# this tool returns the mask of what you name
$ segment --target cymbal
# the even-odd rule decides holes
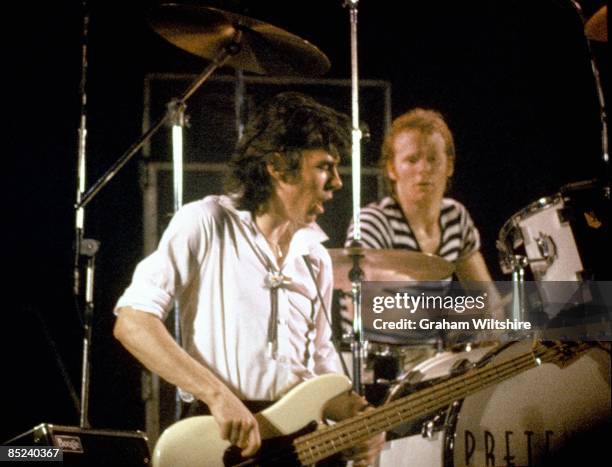
[[[238,33],[240,37],[240,50],[225,63],[229,66],[260,74],[282,76],[306,76],[315,77],[324,74],[330,67],[330,62],[324,53],[307,41],[282,29],[252,18],[209,7],[190,5],[166,4],[154,10],[149,18],[149,23],[155,31],[172,44],[188,52],[210,60],[215,59],[223,48],[231,44]]]
[[[589,39],[602,42],[608,42],[607,25],[607,5],[604,5],[586,22],[585,27],[585,31],[586,35]]]
[[[349,279],[349,273],[353,266],[353,257],[357,255],[361,258],[359,264],[364,273],[364,280],[373,281],[436,281],[450,276],[454,270],[454,265],[438,256],[408,250],[392,249],[344,248],[328,249],[332,259],[334,275],[335,288],[343,290],[350,290],[352,285]]]

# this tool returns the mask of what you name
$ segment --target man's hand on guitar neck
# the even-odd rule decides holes
[[[370,409],[368,402],[361,396],[353,392],[345,393],[330,400],[325,406],[324,417],[328,419],[338,421],[353,417],[360,413]],[[358,467],[367,466],[373,464],[381,450],[385,441],[385,434],[381,433],[342,452],[344,459],[353,461],[353,466]]]

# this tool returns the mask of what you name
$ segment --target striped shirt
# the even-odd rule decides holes
[[[397,201],[391,197],[386,197],[381,200],[370,204],[360,210],[361,238],[363,246],[367,248],[384,249],[408,249],[414,251],[422,251],[415,236]],[[435,254],[452,263],[469,256],[480,248],[480,236],[466,208],[459,202],[450,198],[443,198],[441,204],[440,218],[441,242]],[[353,228],[352,223],[348,230],[345,246],[349,246],[352,240]]]

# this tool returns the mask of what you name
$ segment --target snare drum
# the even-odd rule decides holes
[[[412,466],[417,467],[449,466],[526,465],[560,465],[555,455],[580,433],[598,433],[596,429],[609,426],[611,413],[610,392],[610,354],[602,349],[594,348],[563,369],[549,363],[525,371],[492,387],[481,390],[452,405],[442,413],[441,423],[425,423],[423,432],[387,442],[379,458],[378,467]],[[426,380],[448,375],[451,368],[458,362],[465,359],[472,361],[480,360],[487,348],[481,348],[474,351],[455,354],[443,353],[415,367]],[[491,350],[484,358],[489,366],[529,351],[532,343],[523,341]],[[396,392],[401,395],[410,389],[400,386]],[[607,452],[606,446],[594,446],[590,441],[589,449],[595,447]],[[584,452],[583,457],[593,459],[593,452]],[[406,382],[404,386],[412,386],[413,382]]]

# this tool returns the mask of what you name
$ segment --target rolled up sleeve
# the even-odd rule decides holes
[[[194,212],[200,208],[193,204],[188,204],[179,210],[172,219],[161,239],[157,249],[137,265],[130,284],[118,301],[115,308],[115,314],[119,308],[127,306],[156,315],[163,320],[172,308],[176,297],[187,286],[197,270],[198,258],[202,256],[206,248],[207,240],[205,225],[200,212]]]

